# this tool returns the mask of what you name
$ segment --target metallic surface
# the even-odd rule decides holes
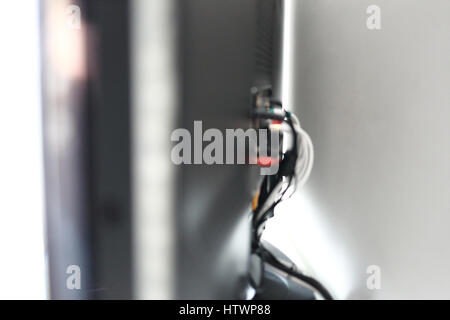
[[[192,132],[194,121],[203,120],[203,128],[232,129],[250,127],[251,89],[255,84],[266,83],[279,76],[278,48],[272,48],[272,41],[280,40],[274,34],[269,37],[258,30],[258,22],[269,28],[271,12],[281,14],[281,1],[233,0],[180,0],[175,2],[162,0],[86,0],[82,1],[44,0],[42,8],[44,109],[47,222],[51,298],[60,299],[151,298],[214,299],[245,298],[250,248],[250,205],[260,177],[258,168],[247,165],[195,165],[171,166],[171,128],[186,128]],[[66,287],[67,267],[75,264],[82,269],[82,290],[70,290]],[[71,4],[80,6],[82,14],[81,28],[69,28],[66,7]],[[267,51],[262,64],[258,59],[258,34],[270,40],[261,47]],[[261,3],[270,12],[260,20]]]

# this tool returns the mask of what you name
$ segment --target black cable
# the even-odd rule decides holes
[[[254,223],[255,227],[254,229],[257,233],[261,226],[267,219],[272,213],[272,212],[279,203],[285,200],[284,196],[289,189],[295,176],[295,166],[297,161],[298,155],[298,137],[293,123],[289,112],[286,112],[284,116],[282,121],[289,125],[293,134],[293,145],[292,149],[286,153],[284,158],[281,164],[282,168],[280,168],[283,173],[286,174],[289,180],[288,185],[282,193],[280,198],[265,211],[261,216],[259,212],[256,212],[255,217],[262,216]],[[270,117],[276,114],[263,110],[255,110],[255,117],[262,117],[268,119],[273,119]],[[280,183],[282,178],[281,176],[279,181]],[[296,191],[294,189],[291,195]]]
[[[284,197],[286,193],[290,188],[295,177],[295,171],[298,155],[298,137],[291,117],[291,113],[289,112],[276,113],[265,108],[257,108],[253,110],[252,117],[257,118],[282,121],[287,124],[288,124],[293,135],[293,145],[291,150],[287,151],[284,155],[278,175],[278,179],[274,185],[281,183],[284,177],[288,177],[288,186],[282,191],[281,195],[262,215],[259,210],[256,211],[254,217],[253,230],[254,234],[253,239],[257,242],[253,244],[257,246],[262,234],[260,234],[260,228],[273,214],[275,207],[280,203],[285,200]],[[281,103],[276,101],[272,101],[274,105],[282,107]],[[266,198],[261,200],[260,205],[265,202]],[[294,189],[291,195],[296,191]]]
[[[325,300],[334,300],[332,296],[326,288],[317,280],[311,277],[305,275],[295,270],[295,264],[291,267],[287,266],[277,258],[268,250],[261,245],[260,248],[265,256],[263,257],[264,261],[284,272],[289,275],[294,277],[307,284],[313,288],[320,293]]]
[[[255,230],[257,233],[262,224],[266,222],[268,219],[271,214],[272,216],[273,211],[277,205],[283,201],[284,200],[283,197],[285,193],[286,193],[290,186],[292,181],[292,178],[291,178],[288,183],[288,185],[281,195],[281,197],[269,207],[270,208],[266,210],[256,222],[255,220]],[[259,211],[256,215],[257,216],[259,215]]]

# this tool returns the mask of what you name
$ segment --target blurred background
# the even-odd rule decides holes
[[[277,208],[277,215],[269,225],[264,238],[281,249],[301,268],[320,279],[338,299],[450,298],[448,237],[450,178],[449,146],[450,80],[449,1],[394,0],[285,0],[284,5],[282,87],[279,92],[286,106],[297,113],[315,145],[316,159],[313,174],[305,189]],[[181,20],[168,1],[135,0],[127,22],[121,19],[119,0],[106,11],[92,5],[85,27],[90,30],[88,42],[83,36],[74,39],[89,45],[88,55],[111,66],[132,56],[133,65],[120,64],[116,71],[105,72],[101,65],[90,65],[88,90],[76,86],[79,93],[98,107],[89,121],[98,121],[98,131],[92,132],[100,151],[87,150],[95,168],[101,168],[93,183],[89,178],[90,169],[82,170],[75,194],[84,200],[83,185],[93,189],[98,198],[85,200],[94,220],[85,220],[76,206],[69,210],[76,226],[63,236],[69,238],[87,223],[102,237],[85,240],[94,244],[92,252],[84,253],[85,243],[70,248],[82,258],[97,284],[82,297],[108,297],[110,290],[103,285],[114,283],[121,292],[136,291],[141,298],[172,298],[174,282],[185,288],[197,287],[198,291],[180,291],[180,297],[219,297],[242,287],[238,276],[245,273],[246,206],[257,184],[248,170],[191,168],[179,173],[160,154],[171,150],[168,142],[159,144],[175,125],[185,126],[205,114],[210,127],[245,127],[239,106],[245,105],[250,79],[232,76],[232,71],[246,69],[251,60],[230,44],[252,45],[246,17],[253,17],[253,7],[220,4],[219,9],[202,1],[192,1]],[[0,262],[0,299],[49,299],[48,255],[45,249],[43,110],[63,97],[65,90],[80,83],[61,81],[62,74],[46,80],[58,94],[46,98],[50,105],[41,106],[41,63],[42,42],[38,0],[3,1],[0,13],[0,86]],[[127,148],[129,141],[114,134],[129,131],[135,139],[136,158],[115,157],[115,146]],[[368,30],[366,8],[373,3],[382,9],[382,29],[375,31]],[[63,69],[71,79],[85,80],[83,56],[70,52],[81,65],[66,64]],[[381,267],[381,290],[369,290],[366,285],[367,268],[372,265]],[[135,98],[136,114],[124,113],[120,107],[122,90]],[[183,54],[183,83],[176,82],[179,75],[173,67],[177,49]],[[48,152],[66,150],[62,144],[71,134],[63,130]],[[130,52],[118,50],[113,62],[107,51],[97,50],[94,42],[110,49],[130,46]],[[128,226],[133,225],[136,258],[133,264],[128,264],[131,244]],[[220,67],[209,58],[216,51],[237,59],[224,60]],[[181,21],[187,33],[181,41],[175,36],[174,21]],[[185,279],[170,278],[176,270],[190,272],[194,275]],[[217,87],[211,88],[210,70],[221,74]],[[212,24],[213,12],[224,14],[208,32],[203,26]],[[106,104],[112,108],[111,117],[102,117],[100,111]],[[135,31],[131,40],[119,33],[129,27]],[[136,125],[131,131],[120,119],[134,119]],[[117,169],[123,175],[115,179],[104,178]],[[124,171],[128,161],[133,161],[135,172]],[[121,193],[122,188],[129,190],[132,182],[137,194]],[[210,100],[218,104],[217,114],[209,109]],[[180,116],[171,106],[185,104]],[[115,26],[117,32],[105,32],[104,25]],[[224,188],[213,192],[209,186],[219,183]],[[67,275],[63,272],[52,276],[60,282]],[[128,275],[122,281],[113,281],[120,272]],[[235,15],[236,25],[227,29],[229,19]],[[161,109],[167,111],[155,121],[153,115]],[[135,275],[137,288],[126,286]],[[137,213],[136,221],[130,219],[131,206]],[[195,273],[206,265],[210,274]],[[184,257],[189,263],[180,263],[173,257]],[[107,157],[114,159],[110,168],[104,161]],[[58,68],[49,64],[43,69],[52,71]],[[64,130],[66,117],[57,122]],[[113,261],[119,261],[114,268],[105,268]],[[198,31],[206,41],[193,37]],[[224,293],[217,289],[226,282]],[[58,181],[70,181],[63,174]],[[86,105],[71,97],[75,104]],[[212,281],[200,282],[203,276]],[[150,30],[167,30],[163,34]],[[149,111],[141,106],[153,105]],[[237,280],[228,284],[227,277]],[[206,106],[195,110],[194,105]],[[99,276],[102,269],[110,270]]]

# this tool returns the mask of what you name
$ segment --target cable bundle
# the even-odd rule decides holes
[[[305,275],[293,268],[288,267],[279,260],[261,244],[261,239],[265,226],[267,220],[273,217],[275,207],[281,202],[290,198],[295,192],[299,188],[303,187],[311,174],[314,162],[314,150],[311,138],[307,132],[302,128],[299,120],[293,113],[284,111],[280,102],[275,101],[271,101],[271,105],[277,106],[278,109],[256,108],[252,117],[261,119],[282,121],[289,126],[293,135],[293,143],[291,149],[285,152],[283,155],[278,174],[274,176],[266,176],[262,184],[258,194],[257,205],[254,211],[253,228],[253,250],[260,255],[262,259],[274,267],[297,279],[321,295],[325,300],[332,300],[332,296],[321,283],[314,279]],[[284,195],[290,190],[289,196]]]
[[[267,177],[263,183],[264,187],[272,191],[261,197],[256,213],[257,226],[267,219],[267,213],[272,210],[281,202],[290,198],[295,192],[299,188],[303,187],[311,174],[314,162],[314,148],[310,136],[301,126],[299,119],[293,113],[282,110],[273,111],[273,109],[268,110],[255,110],[254,117],[258,118],[282,121],[290,126],[293,136],[293,143],[291,149],[283,154],[280,170],[276,177]],[[279,197],[275,197],[276,199],[271,206],[263,205],[268,199],[273,197],[269,197],[269,193],[276,193],[281,185],[281,191]],[[275,105],[281,106],[280,102],[274,102]],[[290,196],[285,196],[290,189]]]

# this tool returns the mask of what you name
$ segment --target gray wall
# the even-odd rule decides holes
[[[311,212],[295,211],[297,224],[290,231],[310,231],[308,244],[298,234],[294,240],[317,276],[325,282],[339,298],[450,298],[450,158],[450,0],[381,0],[293,0],[294,20],[293,85],[292,98],[304,127],[310,132],[316,151],[315,167],[310,181],[301,197],[306,197]],[[382,13],[382,30],[370,32],[366,27],[366,8],[372,4],[380,5]],[[366,267],[374,264],[381,268],[381,290],[368,290],[366,286]],[[315,226],[308,225],[308,221],[314,221]],[[312,218],[302,220],[302,215]]]

